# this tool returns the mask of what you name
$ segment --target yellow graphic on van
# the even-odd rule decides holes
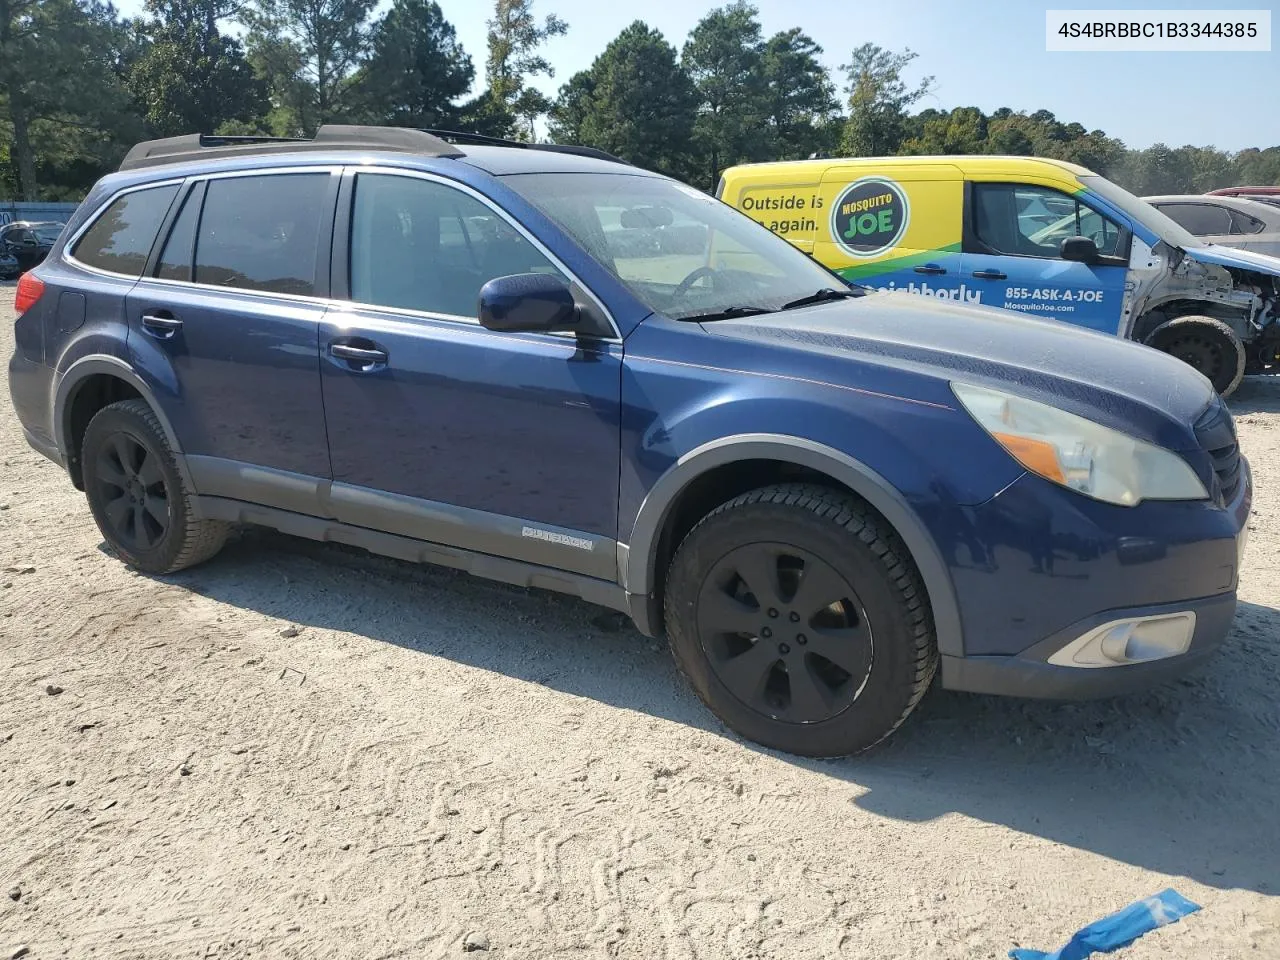
[[[832,238],[844,251],[859,259],[874,257],[894,247],[907,229],[910,213],[910,207],[906,194],[896,182],[883,177],[866,177],[849,184],[840,194],[832,208],[830,229]]]
[[[878,260],[874,263],[853,265],[833,268],[836,273],[848,280],[861,281],[881,275],[914,268],[932,262],[943,262],[939,258],[957,258],[953,265],[958,269],[958,258],[962,245],[957,242],[942,247],[920,251],[914,251],[906,256]]]

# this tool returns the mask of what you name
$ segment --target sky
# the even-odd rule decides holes
[[[906,79],[935,76],[935,92],[917,107],[977,106],[987,112],[1002,106],[1029,111],[1049,109],[1063,122],[1077,122],[1123,140],[1129,147],[1144,148],[1156,143],[1210,145],[1229,150],[1280,144],[1280,38],[1273,36],[1271,53],[1046,53],[1045,48],[1045,9],[1073,9],[1068,0],[1048,4],[1014,0],[918,0],[876,3],[865,0],[755,0],[766,36],[798,25],[824,48],[823,60],[835,73],[855,46],[868,41],[892,50],[910,49],[919,55]],[[552,95],[571,74],[588,67],[609,41],[637,17],[658,30],[679,50],[690,30],[719,0],[649,0],[637,5],[586,0],[535,0],[534,9],[540,16],[553,12],[569,23],[569,33],[548,43],[544,53],[556,69],[556,78],[536,80],[536,85]],[[492,9],[489,0],[437,0],[477,68],[477,86],[483,83],[486,25]],[[1116,4],[1120,9],[1240,9],[1249,7],[1248,0],[1167,0],[1142,6]],[[138,13],[143,0],[116,0],[123,14]],[[1107,3],[1085,0],[1079,9],[1102,9]],[[1273,32],[1280,29],[1280,10],[1273,10]],[[1265,9],[1276,0],[1254,0],[1253,7]]]

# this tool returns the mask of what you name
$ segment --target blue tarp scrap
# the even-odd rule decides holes
[[[1116,913],[1095,922],[1079,930],[1063,948],[1051,953],[1025,948],[1012,949],[1008,955],[1015,960],[1083,960],[1094,953],[1109,953],[1129,945],[1145,934],[1157,928],[1174,922],[1200,909],[1199,905],[1183,897],[1170,888],[1154,896],[1134,903]]]

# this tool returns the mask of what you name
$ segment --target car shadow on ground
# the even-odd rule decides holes
[[[1276,883],[1280,849],[1266,798],[1280,793],[1280,659],[1274,645],[1280,633],[1280,610],[1242,603],[1232,635],[1219,655],[1196,675],[1143,694],[1110,701],[1064,704],[963,695],[934,688],[896,736],[866,756],[819,762],[764,751],[726,731],[691,694],[662,644],[643,637],[621,616],[567,597],[479,580],[458,572],[378,558],[344,546],[298,540],[263,530],[249,530],[209,564],[168,579],[197,593],[297,623],[352,633],[704,730],[850,784],[859,808],[894,820],[917,823],[956,813],[1163,873],[1189,876],[1207,885],[1267,891]]]
[[[1270,815],[1280,784],[1280,711],[1278,707],[1280,609],[1241,602],[1232,633],[1220,653],[1204,667],[1177,682],[1124,698],[1084,703],[1058,703],[977,696],[934,689],[900,735],[861,760],[839,763],[839,774],[867,790],[854,801],[862,809],[912,823],[955,812],[1173,876],[1184,875],[1210,886],[1280,893],[1280,843]]]
[[[1228,399],[1228,404],[1235,418],[1255,413],[1273,413],[1280,412],[1280,374],[1275,373],[1244,377],[1237,389]]]

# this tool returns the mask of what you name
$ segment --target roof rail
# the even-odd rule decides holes
[[[457,144],[485,145],[528,149],[582,156],[627,165],[632,165],[627,161],[594,147],[566,144],[531,143],[489,136],[480,134],[438,129],[427,129],[423,131],[447,142]]]
[[[346,125],[323,125],[312,139],[193,134],[139,143],[130,150],[118,168],[125,170],[192,160],[291,152],[359,149],[409,153],[435,157],[458,157],[466,155],[459,148],[428,132],[408,128]]]

